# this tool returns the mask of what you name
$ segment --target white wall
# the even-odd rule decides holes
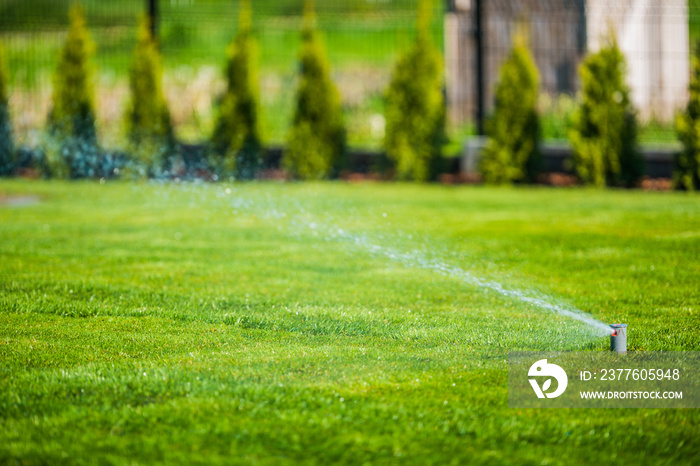
[[[687,100],[687,89],[689,82],[689,58],[688,13],[687,0],[587,0],[586,11],[588,50],[594,51],[599,48],[602,38],[612,29],[616,35],[620,47],[628,61],[628,83],[631,88],[633,101],[643,119],[654,118],[665,121],[671,120],[678,109],[683,108]]]

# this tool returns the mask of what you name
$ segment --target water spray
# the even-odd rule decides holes
[[[314,236],[324,237],[326,241],[340,241],[357,248],[363,249],[373,255],[380,256],[407,267],[426,269],[448,277],[457,278],[466,284],[496,293],[502,296],[548,312],[580,321],[600,337],[611,335],[614,329],[590,315],[572,306],[532,290],[512,288],[496,281],[480,277],[468,270],[432,256],[424,250],[404,250],[382,244],[380,240],[383,236],[374,237],[366,233],[356,233],[340,228],[330,219],[316,217],[300,203],[280,204],[279,199],[269,195],[258,198],[246,197],[238,193],[225,202],[235,213],[246,212],[262,219],[274,222],[277,227],[295,235],[300,235],[311,231]],[[231,193],[231,189],[226,189],[225,193],[220,189],[217,198],[227,198]]]
[[[610,324],[612,331],[610,338],[611,344],[611,351],[621,354],[627,353],[627,324]]]

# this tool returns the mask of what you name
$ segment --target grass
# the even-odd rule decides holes
[[[700,457],[696,410],[508,410],[506,359],[509,350],[606,350],[607,339],[593,336],[585,326],[465,284],[457,275],[442,275],[424,267],[429,262],[451,265],[507,286],[541,293],[577,307],[606,322],[629,322],[631,350],[697,350],[699,341],[700,205],[692,195],[619,191],[463,188],[393,184],[161,184],[33,182],[16,180],[0,182],[0,462],[27,464],[59,463],[266,464],[302,463],[513,464],[598,464],[612,460],[632,464],[694,464]],[[37,204],[8,205],[7,198],[37,195]]]

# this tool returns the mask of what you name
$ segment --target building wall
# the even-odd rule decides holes
[[[678,109],[683,107],[687,100],[687,90],[689,82],[689,58],[688,11],[687,0],[587,0],[586,20],[588,25],[589,49],[596,50],[600,45],[603,38],[612,31],[615,35],[619,45],[626,57],[628,66],[627,81],[631,88],[633,101],[643,119],[671,120]]]
[[[445,43],[445,74],[447,93],[448,116],[451,121],[459,123],[472,119],[476,113],[476,79],[475,72],[476,68],[474,31],[471,11],[449,12],[445,17],[444,37]]]

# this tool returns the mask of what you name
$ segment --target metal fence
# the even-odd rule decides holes
[[[541,75],[543,91],[540,106],[546,138],[565,138],[579,85],[578,67],[587,50],[595,47],[600,35],[612,25],[628,58],[634,97],[644,123],[641,136],[644,143],[672,143],[675,139],[671,117],[685,103],[692,41],[700,37],[700,0],[639,0],[434,0],[433,29],[435,46],[444,50],[447,98],[453,137],[474,132],[480,101],[486,116],[490,109],[500,66],[510,50],[514,32],[525,29]],[[324,38],[334,78],[341,92],[350,145],[367,149],[380,148],[383,135],[383,95],[398,55],[410,45],[415,33],[417,0],[315,0],[319,27]],[[200,142],[210,135],[216,113],[217,100],[224,88],[223,71],[226,48],[237,30],[237,0],[158,0],[158,33],[165,66],[164,86],[178,137],[185,142]],[[39,145],[50,103],[51,77],[67,30],[67,12],[72,0],[0,0],[0,37],[8,54],[11,79],[11,109],[18,143],[28,146]],[[95,57],[98,130],[103,146],[117,149],[123,142],[123,113],[128,97],[127,76],[139,18],[148,11],[149,0],[81,0],[97,50]],[[254,0],[254,30],[259,43],[260,79],[263,132],[266,143],[276,145],[284,141],[293,110],[303,0]]]
[[[541,89],[540,110],[545,128],[545,135],[551,138],[565,138],[567,122],[575,108],[575,96],[580,87],[579,67],[587,52],[598,49],[602,39],[609,34],[614,35],[627,60],[627,79],[642,126],[642,142],[674,142],[673,122],[674,114],[686,104],[689,79],[690,49],[689,29],[697,36],[698,7],[682,0],[454,0],[445,22],[448,91],[452,119],[458,121],[467,120],[480,113],[487,115],[493,105],[493,97],[500,67],[510,52],[515,34],[525,35],[540,74]]]

